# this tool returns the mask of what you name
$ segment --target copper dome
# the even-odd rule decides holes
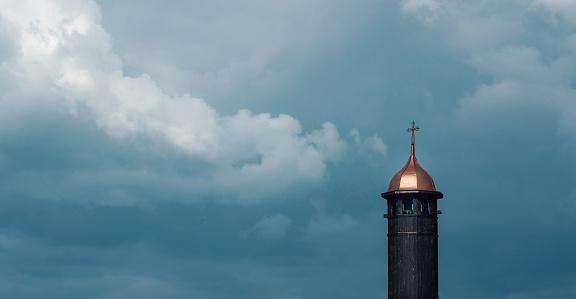
[[[436,191],[432,177],[421,167],[416,158],[414,152],[414,143],[411,146],[411,153],[408,161],[403,168],[394,175],[390,182],[389,187],[387,192],[396,191],[416,190],[427,191]]]

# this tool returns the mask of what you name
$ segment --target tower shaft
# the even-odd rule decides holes
[[[436,199],[424,197],[419,193],[393,197],[388,199],[388,287],[388,299],[438,299],[438,237],[436,207]]]

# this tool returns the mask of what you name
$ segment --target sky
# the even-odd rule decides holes
[[[387,298],[387,244],[386,201],[379,196],[409,156],[410,136],[406,131],[413,119],[421,129],[416,136],[416,155],[444,196],[439,202],[439,285],[441,298],[576,298],[576,3],[568,0],[373,0],[351,1],[311,0],[277,1],[251,0],[177,1],[137,0],[0,0],[0,298],[263,298],[267,299],[344,298]]]

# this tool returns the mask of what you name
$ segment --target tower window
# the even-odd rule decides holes
[[[422,202],[421,205],[421,213],[425,215],[430,215],[429,210],[429,203],[425,202]]]
[[[413,204],[413,200],[411,199],[406,199],[402,201],[402,214],[413,214],[413,209],[414,211]]]
[[[422,214],[422,202],[420,200],[416,199],[414,199],[414,203],[415,213],[420,214]]]

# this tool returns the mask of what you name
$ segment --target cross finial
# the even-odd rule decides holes
[[[412,127],[407,129],[407,132],[411,132],[412,134],[411,144],[414,145],[415,143],[415,136],[414,132],[420,130],[419,126],[415,126],[415,121],[412,122]]]

